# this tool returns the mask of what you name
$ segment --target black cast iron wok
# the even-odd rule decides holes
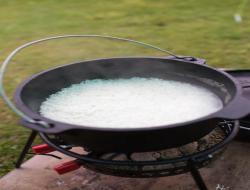
[[[205,65],[196,64],[181,57],[168,58],[150,57],[128,57],[126,58],[110,58],[86,61],[67,65],[51,69],[35,75],[25,81],[17,88],[14,99],[17,107],[19,111],[32,120],[23,119],[23,125],[34,130],[49,134],[54,134],[63,141],[68,144],[79,145],[98,152],[120,152],[147,151],[178,146],[194,141],[207,134],[215,128],[219,121],[223,119],[235,120],[244,117],[250,113],[250,102],[241,96],[242,92],[240,86],[231,76],[224,72]],[[202,86],[217,94],[224,103],[224,107],[217,112],[201,118],[192,121],[171,125],[155,126],[144,128],[128,128],[130,129],[118,128],[112,129],[73,125],[68,123],[64,123],[45,118],[39,115],[40,104],[50,95],[58,91],[75,83],[79,83],[84,80],[89,79],[131,78],[132,77],[154,77],[169,80],[176,80]]]

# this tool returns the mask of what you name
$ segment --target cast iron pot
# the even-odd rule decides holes
[[[17,107],[23,112],[36,120],[44,121],[50,124],[52,128],[41,128],[41,126],[26,123],[25,126],[42,132],[56,134],[68,144],[83,146],[91,150],[99,151],[146,151],[178,146],[191,142],[205,135],[215,128],[218,122],[222,119],[238,119],[247,115],[250,111],[250,102],[241,96],[241,90],[232,78],[227,74],[204,65],[200,65],[166,58],[147,58],[119,58],[103,59],[81,62],[52,69],[38,74],[25,81],[17,90],[15,94],[15,102]],[[187,122],[173,125],[157,126],[153,126],[149,128],[119,129],[100,128],[84,126],[79,126],[60,122],[45,118],[39,115],[40,104],[50,95],[64,88],[87,79],[131,78],[132,77],[154,77],[169,80],[176,80],[190,83],[202,86],[214,92],[220,97],[224,104],[224,108],[217,112],[202,118]]]
[[[236,120],[242,118],[250,113],[250,102],[242,96],[242,91],[240,85],[228,74],[224,72],[205,65],[194,63],[196,59],[187,61],[179,57],[170,58],[148,57],[128,57],[124,58],[110,58],[86,61],[67,65],[51,69],[35,75],[25,81],[17,88],[14,98],[17,107],[26,117],[34,119],[30,122],[25,119],[22,122],[24,126],[37,131],[48,134],[54,134],[65,143],[84,147],[90,150],[100,152],[123,152],[148,151],[179,146],[196,140],[204,136],[214,129],[221,120]],[[215,93],[223,101],[224,107],[220,110],[204,117],[187,122],[178,123],[170,125],[155,126],[144,128],[99,128],[95,127],[74,125],[57,121],[42,117],[39,113],[41,103],[50,95],[64,88],[87,79],[103,79],[130,78],[132,77],[153,77],[168,80],[174,80],[181,81],[201,86]]]

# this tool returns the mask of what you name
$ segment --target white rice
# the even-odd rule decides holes
[[[103,79],[87,80],[79,84],[75,84],[56,93],[48,97],[42,104],[40,110],[41,115],[48,118],[59,121],[79,125],[90,126],[104,128],[135,128],[174,124],[188,121],[206,116],[221,109],[223,105],[221,100],[213,93],[204,88],[187,83],[153,78],[136,78],[124,79],[102,80]]]

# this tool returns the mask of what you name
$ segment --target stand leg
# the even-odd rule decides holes
[[[22,154],[20,154],[18,159],[15,165],[16,168],[20,168],[20,166],[22,163],[25,157],[25,156],[29,150],[34,140],[37,135],[37,132],[36,131],[32,131],[21,153]]]
[[[199,189],[200,190],[208,190],[208,189],[205,184],[200,173],[196,167],[195,166],[194,162],[192,161],[189,162],[190,170],[191,174],[195,182]]]

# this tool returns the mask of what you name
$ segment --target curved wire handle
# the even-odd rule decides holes
[[[8,97],[5,91],[3,83],[4,75],[6,71],[8,64],[17,53],[26,48],[35,44],[38,44],[47,41],[65,38],[94,38],[103,38],[113,40],[124,41],[129,42],[140,45],[146,47],[161,51],[162,52],[166,53],[173,56],[177,58],[183,58],[185,57],[178,56],[171,52],[172,51],[165,50],[155,46],[142,42],[130,39],[123,38],[110,36],[102,35],[64,35],[60,36],[57,36],[49,37],[29,42],[21,46],[20,46],[10,53],[3,63],[0,70],[0,93],[2,97],[5,102],[9,107],[13,111],[28,122],[35,124],[37,124],[46,128],[50,128],[50,125],[44,121],[37,121],[28,116],[21,111],[17,108],[16,107]]]

